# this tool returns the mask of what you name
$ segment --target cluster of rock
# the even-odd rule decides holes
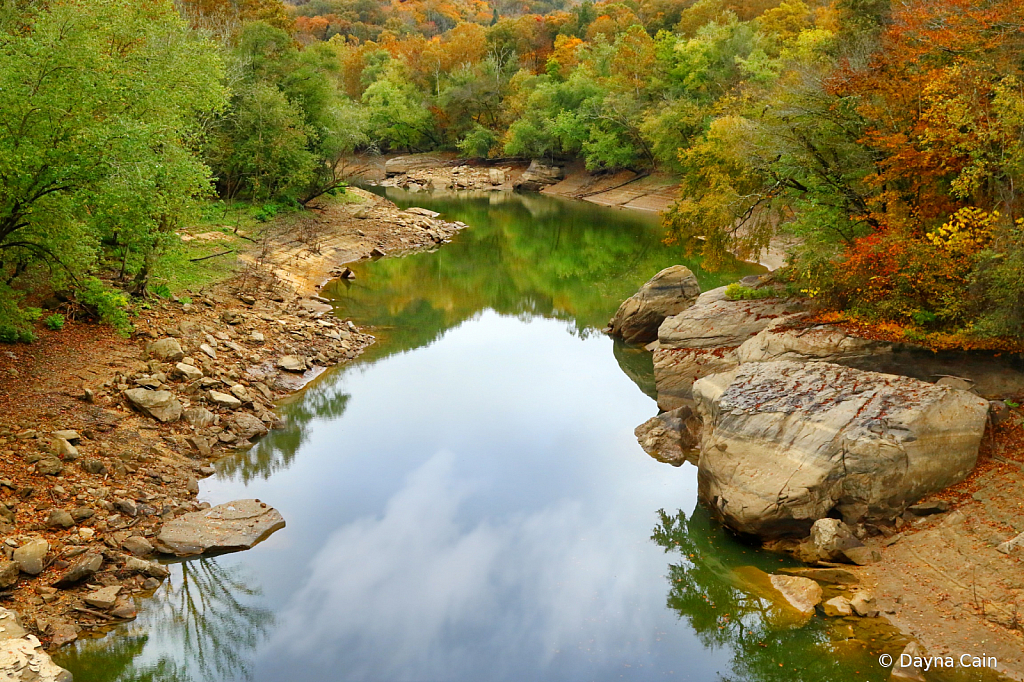
[[[699,498],[727,527],[763,539],[786,537],[805,538],[821,523],[846,523],[851,529],[892,524],[920,499],[961,480],[973,470],[991,406],[989,402],[948,379],[933,383],[845,366],[865,357],[892,352],[892,346],[856,337],[834,327],[806,323],[805,303],[780,296],[731,301],[725,287],[700,294],[695,277],[683,268],[670,268],[660,273],[619,308],[607,331],[639,344],[651,338],[659,408],[666,411],[636,429],[640,444],[657,458],[677,465],[687,460],[698,464]],[[858,543],[815,559],[866,564],[873,557]],[[757,278],[745,283],[758,286]]]
[[[398,209],[388,202],[382,202],[369,205],[361,205],[356,207],[352,216],[359,220],[370,220],[396,228],[397,248],[403,251],[411,249],[419,249],[449,242],[456,233],[465,228],[466,224],[460,221],[449,222],[438,218],[439,213],[420,207],[415,207],[404,210]],[[386,255],[382,248],[377,248],[370,256],[379,257]]]
[[[386,186],[395,186],[411,191],[470,190],[486,190],[507,189],[511,187],[512,167],[481,167],[464,164],[451,165],[443,159],[429,155],[410,155],[390,159],[385,162],[385,171],[386,179],[379,184]]]
[[[245,446],[281,423],[272,402],[307,382],[328,365],[354,357],[374,339],[326,313],[331,308],[318,300],[241,293],[162,305],[138,322],[141,359],[115,365],[109,378],[84,389],[85,406],[76,424],[48,431],[43,425],[17,430],[0,426],[0,451],[14,480],[0,479],[0,585],[35,636],[54,647],[73,641],[82,628],[101,627],[136,616],[135,598],[156,588],[169,570],[151,558],[161,553],[183,556],[248,548],[284,524],[279,512],[257,500],[244,500],[214,507],[196,501],[200,479],[216,472],[210,460]],[[6,659],[0,646],[0,668]]]

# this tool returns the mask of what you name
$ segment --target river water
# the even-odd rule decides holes
[[[801,628],[775,626],[765,602],[738,587],[735,569],[751,565],[770,570],[782,562],[731,539],[696,506],[696,471],[655,462],[637,445],[632,429],[656,414],[650,354],[618,345],[599,332],[619,304],[660,268],[688,262],[705,290],[758,270],[753,265],[711,275],[663,243],[655,218],[547,197],[506,194],[448,197],[389,193],[400,205],[428,207],[471,226],[438,251],[353,265],[357,278],[327,288],[339,316],[370,327],[380,341],[352,365],[328,372],[281,408],[291,424],[244,453],[219,461],[217,475],[203,482],[200,498],[215,504],[243,497],[257,497],[280,509],[288,525],[251,551],[173,564],[172,579],[141,604],[140,617],[104,638],[82,641],[57,657],[79,682],[249,680],[264,682],[499,682],[613,680],[871,681],[888,679],[873,657],[902,647],[882,633],[864,635],[817,617]]]

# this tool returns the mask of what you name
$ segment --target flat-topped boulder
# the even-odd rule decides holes
[[[609,323],[609,333],[622,339],[629,343],[648,343],[657,339],[659,327],[665,318],[679,313],[694,304],[700,294],[700,287],[695,276],[690,269],[680,265],[676,265],[662,270],[641,287],[637,293],[622,303]]]
[[[29,633],[23,626],[16,612],[5,608],[0,607],[0,680],[12,682],[72,682],[73,678],[70,672],[56,665],[43,648],[37,637]]]
[[[398,175],[406,174],[412,171],[430,169],[446,165],[446,160],[436,155],[430,154],[411,154],[392,158],[385,161],[384,168],[386,177],[392,177]]]
[[[779,362],[748,363],[726,372],[702,378],[693,385],[693,395],[703,422],[698,481],[700,500],[733,530],[765,538],[789,535],[806,536],[814,522],[837,512],[848,524],[867,519],[890,519],[924,496],[962,480],[973,470],[987,417],[988,402],[965,391],[893,375],[867,372],[825,362]]]
[[[779,320],[806,311],[803,302],[795,299],[777,298],[750,300],[730,300],[726,295],[726,287],[721,287],[700,295],[692,306],[675,315],[666,318],[659,327],[658,340],[662,348],[694,349],[735,348]]]
[[[163,526],[154,544],[156,549],[162,553],[180,556],[192,556],[207,553],[218,553],[248,549],[275,531],[285,526],[285,521],[277,510],[255,499],[242,499],[203,510],[187,513],[168,522]]]
[[[824,325],[796,328],[789,327],[784,322],[771,325],[743,343],[735,352],[739,363],[755,362],[788,361],[805,362],[815,360],[842,364],[849,361],[893,352],[892,345],[855,336],[835,327]]]
[[[182,407],[179,401],[171,392],[163,390],[151,390],[142,388],[124,390],[124,395],[130,405],[139,411],[161,422],[173,422],[178,420],[182,413]]]

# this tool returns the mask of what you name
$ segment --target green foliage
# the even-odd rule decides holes
[[[498,136],[492,131],[482,126],[477,125],[459,142],[458,147],[463,156],[471,158],[488,158],[492,149],[498,144]]]
[[[780,292],[771,288],[756,289],[744,286],[738,283],[732,283],[726,287],[726,296],[731,300],[754,300],[772,298],[780,297]]]
[[[29,322],[36,322],[43,316],[43,309],[35,307],[26,307],[22,310],[22,314],[25,320]]]
[[[188,305],[192,304],[193,301],[192,301],[191,297],[186,296],[182,296],[177,300],[183,305]]]
[[[139,3],[128,0],[97,1],[41,4],[20,16],[25,30],[4,26],[0,35],[0,120],[19,123],[0,130],[0,270],[11,276],[30,272],[40,261],[50,269],[54,283],[65,285],[95,264],[101,241],[116,246],[122,255],[122,275],[134,273],[210,189],[209,172],[194,153],[199,134],[198,117],[222,106],[221,65],[213,45],[188,30],[170,0]]]
[[[166,284],[158,284],[149,287],[149,292],[161,298],[169,298],[173,295],[170,289]]]
[[[87,277],[82,282],[77,294],[79,302],[92,311],[103,322],[111,326],[121,335],[126,336],[133,330],[129,315],[129,301],[126,294],[108,287],[95,277]]]
[[[43,322],[44,326],[48,329],[54,331],[58,331],[63,329],[65,323],[65,319],[63,315],[58,313],[56,313],[46,317]]]

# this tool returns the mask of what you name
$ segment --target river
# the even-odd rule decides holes
[[[751,564],[770,571],[782,561],[736,542],[696,506],[696,470],[659,464],[644,453],[633,436],[634,427],[656,414],[650,354],[618,344],[599,332],[621,301],[661,268],[681,262],[692,267],[705,290],[758,270],[739,263],[733,271],[709,274],[664,243],[655,217],[536,195],[435,196],[388,191],[396,203],[428,207],[469,225],[452,243],[432,252],[354,264],[356,279],[326,288],[339,316],[369,327],[379,341],[354,363],[328,372],[281,407],[290,425],[218,465],[218,474],[203,482],[200,498],[215,504],[243,497],[257,497],[280,509],[288,525],[251,551],[173,564],[172,578],[140,606],[140,617],[104,638],[81,641],[56,657],[81,682],[188,680],[447,682],[639,680],[863,682],[888,679],[873,658],[882,650],[899,653],[901,643],[880,632],[854,640],[850,624],[816,618],[802,628],[775,627],[764,602],[738,588],[733,569]]]

